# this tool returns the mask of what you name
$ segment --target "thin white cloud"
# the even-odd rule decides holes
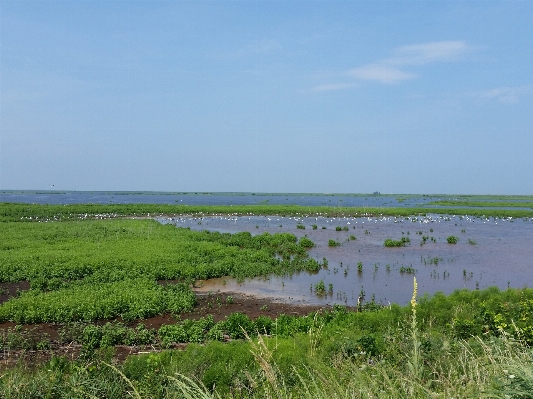
[[[277,41],[273,40],[259,40],[251,43],[238,51],[238,55],[255,54],[271,54],[279,51],[283,48]]]
[[[361,80],[372,80],[387,84],[397,83],[401,81],[415,78],[417,75],[410,73],[388,65],[377,63],[372,64],[368,64],[350,71],[349,74]]]
[[[422,65],[434,62],[440,62],[455,61],[463,54],[470,50],[470,48],[465,41],[441,41],[439,42],[433,42],[418,44],[401,46],[395,49],[392,57],[382,61],[383,63],[391,65]]]
[[[327,84],[316,86],[311,90],[314,91],[319,92],[328,91],[334,91],[343,90],[351,88],[355,86],[355,84],[349,83],[345,84],[341,83],[342,84]]]
[[[347,72],[347,75],[357,80],[366,81],[374,81],[384,84],[396,84],[400,82],[417,78],[419,74],[409,71],[409,67],[420,66],[432,63],[441,62],[449,62],[458,60],[464,54],[472,49],[465,41],[440,41],[400,46],[393,50],[391,57],[383,59],[357,67]],[[354,85],[347,83],[345,84],[325,84],[320,86],[316,86],[312,91],[323,91],[345,89]]]
[[[509,104],[518,102],[520,97],[526,95],[533,93],[533,85],[525,85],[521,86],[516,86],[514,87],[504,86],[476,93],[477,97],[484,100],[490,100],[494,99],[500,102]]]

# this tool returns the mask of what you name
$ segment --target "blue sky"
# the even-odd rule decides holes
[[[397,193],[533,194],[533,1],[295,1],[291,2],[269,1],[0,1],[0,189],[205,191]]]

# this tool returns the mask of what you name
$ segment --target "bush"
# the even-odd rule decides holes
[[[253,323],[246,314],[236,312],[227,317],[224,323],[224,328],[232,339],[245,339],[245,334],[250,334],[254,332],[254,327]]]
[[[314,242],[308,238],[306,237],[302,237],[301,239],[300,237],[299,245],[304,248],[311,248],[315,246]]]
[[[454,236],[451,236],[447,237],[447,242],[450,244],[456,244],[458,241],[458,237]]]
[[[161,340],[163,346],[167,348],[171,346],[175,343],[182,343],[187,342],[188,338],[187,333],[182,325],[178,324],[172,325],[164,325],[159,329],[158,334]]]
[[[403,237],[399,240],[394,240],[390,239],[390,238],[385,240],[384,245],[387,247],[402,247],[406,245],[406,243],[409,243],[410,241],[409,237]]]

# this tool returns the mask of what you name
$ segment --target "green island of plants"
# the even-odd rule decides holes
[[[0,306],[0,320],[21,323],[89,321],[121,317],[125,320],[141,319],[164,313],[178,314],[194,307],[195,300],[189,285],[196,280],[227,276],[243,279],[247,277],[272,274],[281,275],[305,270],[320,271],[320,264],[307,256],[306,250],[315,244],[305,236],[299,241],[294,235],[287,233],[252,235],[246,232],[233,234],[204,231],[200,232],[159,223],[153,220],[107,219],[41,223],[2,222],[2,240],[0,244],[0,282],[29,281],[31,289],[8,301]],[[185,283],[164,285],[157,282],[169,280]]]
[[[429,202],[428,205],[450,206],[459,207],[476,207],[513,208],[519,207],[522,208],[533,208],[533,202],[530,201],[514,202],[502,200],[503,201],[476,201],[465,199],[461,199],[457,200],[444,200]]]
[[[447,242],[450,244],[457,244],[458,240],[459,240],[458,237],[454,236],[448,236],[447,238]]]
[[[235,216],[262,215],[297,216],[353,217],[370,216],[389,216],[406,217],[414,215],[439,214],[480,216],[491,217],[533,217],[533,210],[510,210],[463,208],[455,206],[450,208],[432,208],[414,207],[410,208],[392,207],[381,207],[377,208],[365,207],[335,207],[321,206],[313,207],[293,205],[244,205],[222,206],[208,205],[204,206],[190,205],[134,204],[85,204],[51,205],[8,203],[0,203],[0,221],[40,221],[93,219],[131,217],[152,217],[164,215],[185,216],[231,215]]]
[[[406,244],[410,242],[410,238],[408,237],[403,237],[399,240],[394,240],[389,238],[384,241],[384,245],[387,247],[402,247],[406,246]]]

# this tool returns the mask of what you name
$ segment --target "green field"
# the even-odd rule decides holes
[[[253,237],[249,233],[227,234],[191,231],[145,219],[107,219],[41,223],[2,222],[2,241],[0,245],[0,282],[29,281],[32,289],[0,306],[0,321],[13,321],[21,323],[87,321],[120,317],[129,320],[148,317],[167,312],[179,313],[193,307],[188,286],[183,284],[179,289],[188,300],[178,300],[171,289],[157,284],[159,280],[175,280],[190,284],[196,280],[227,276],[240,278],[272,274],[286,274],[304,270],[312,271],[321,268],[317,262],[307,257],[304,245],[299,245],[295,236],[287,233],[265,234]]]
[[[518,202],[504,201],[489,201],[491,200],[483,201],[476,201],[465,199],[459,200],[444,200],[429,202],[428,205],[436,205],[448,207],[450,206],[463,207],[477,207],[512,208],[516,207],[525,208],[533,208],[533,202],[529,201]]]
[[[450,208],[408,208],[390,207],[374,208],[366,207],[362,208],[352,207],[313,207],[293,205],[261,205],[209,206],[175,205],[140,204],[110,204],[106,205],[94,204],[53,205],[20,204],[0,203],[0,221],[11,221],[15,222],[24,221],[56,221],[131,217],[152,217],[160,215],[185,216],[230,215],[236,216],[253,215],[308,216],[348,217],[369,216],[397,216],[401,217],[414,215],[437,214],[469,215],[474,216],[499,217],[533,217],[533,210],[468,209],[457,206]]]

